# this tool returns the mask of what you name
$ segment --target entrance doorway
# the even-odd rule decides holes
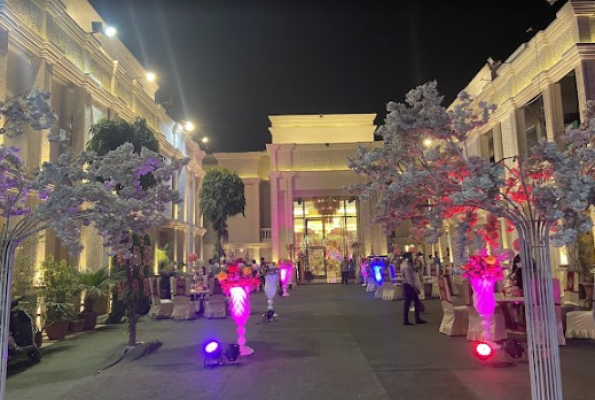
[[[305,280],[309,283],[339,283],[341,274],[341,262],[344,257],[352,258],[353,254],[353,249],[358,237],[357,214],[357,200],[341,198],[313,198],[294,202],[294,240],[298,256],[305,264]]]

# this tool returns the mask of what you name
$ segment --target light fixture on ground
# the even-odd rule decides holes
[[[92,25],[92,29],[91,34],[103,33],[106,37],[110,38],[115,36],[117,34],[117,30],[115,27],[107,25],[104,28],[103,22],[98,21],[94,21],[90,24]]]
[[[474,344],[473,352],[475,356],[475,357],[482,361],[486,361],[490,359],[494,356],[494,350],[491,345],[485,342],[478,342]]]
[[[221,364],[221,360],[222,350],[221,344],[217,341],[213,340],[210,340],[203,345],[203,351],[204,359],[203,366],[210,366],[217,365]]]
[[[237,362],[240,356],[240,347],[236,344],[228,344],[223,350],[223,345],[219,341],[213,340],[209,340],[203,344],[202,348],[204,357],[203,366],[208,367],[217,366]]]

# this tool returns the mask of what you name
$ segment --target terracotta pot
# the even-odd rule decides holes
[[[50,340],[60,340],[64,338],[68,332],[69,322],[68,320],[64,321],[55,321],[51,322],[46,326],[45,330],[47,335]]]
[[[80,319],[76,320],[70,321],[69,328],[70,331],[75,332],[80,332],[84,330],[85,330],[85,326],[86,320],[84,319]]]
[[[84,330],[94,330],[97,323],[97,313],[80,313],[79,315],[79,319],[81,319],[85,320]]]

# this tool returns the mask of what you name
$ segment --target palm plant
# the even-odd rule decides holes
[[[110,275],[109,271],[107,267],[104,267],[98,270],[79,272],[79,285],[80,290],[85,292],[84,305],[84,313],[95,313],[95,304],[98,299],[109,294],[110,285],[117,282],[123,278],[124,274],[120,271]]]

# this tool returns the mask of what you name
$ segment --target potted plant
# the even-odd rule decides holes
[[[61,340],[67,333],[70,321],[74,315],[74,307],[73,298],[79,287],[77,274],[75,269],[68,264],[66,260],[56,261],[53,256],[49,256],[42,264],[42,275],[41,279],[42,285],[40,292],[44,299],[45,307],[45,324],[44,328],[49,339],[54,340]]]
[[[104,267],[95,271],[87,271],[79,272],[79,289],[84,292],[83,312],[79,314],[79,318],[85,320],[84,330],[91,330],[95,328],[97,321],[97,313],[95,310],[95,305],[98,299],[109,294],[110,285],[120,279],[122,274],[118,273],[111,276],[107,267]]]
[[[588,308],[592,308],[593,296],[593,291],[594,279],[593,274],[591,271],[595,265],[595,259],[593,235],[591,232],[580,235],[577,241],[578,253],[578,259],[580,279],[580,284],[585,291],[586,299],[585,303]]]

